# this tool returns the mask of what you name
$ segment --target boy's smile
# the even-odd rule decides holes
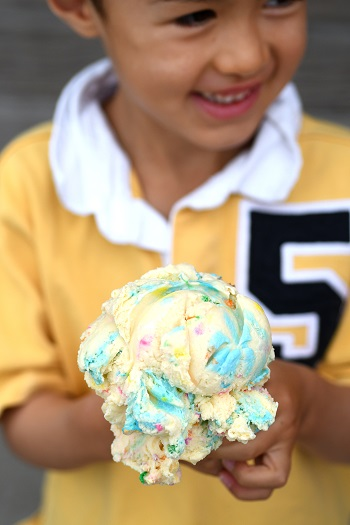
[[[209,115],[219,120],[228,120],[244,114],[255,104],[260,92],[260,84],[255,84],[245,87],[234,87],[230,89],[226,89],[221,91],[211,92],[201,92],[193,94],[194,101],[198,104],[201,109]]]

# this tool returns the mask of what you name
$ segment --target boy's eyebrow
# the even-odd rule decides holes
[[[212,0],[153,0],[153,3],[162,3],[160,2],[167,3],[172,3],[170,2],[177,3],[207,3],[211,1]]]

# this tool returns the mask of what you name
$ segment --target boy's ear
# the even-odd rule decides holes
[[[96,16],[89,0],[46,0],[52,12],[66,23],[76,32],[80,35],[87,38],[92,38],[98,36],[98,32],[96,24]]]

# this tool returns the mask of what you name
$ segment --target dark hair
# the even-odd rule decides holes
[[[104,0],[91,0],[92,3],[95,7],[98,12],[102,15],[104,14],[103,1]]]

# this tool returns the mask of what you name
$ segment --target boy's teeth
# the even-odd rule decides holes
[[[238,102],[244,99],[250,92],[251,91],[247,90],[240,93],[233,95],[221,95],[207,92],[203,92],[202,94],[203,98],[204,98],[212,102],[218,103],[221,104],[231,104],[235,102]]]

